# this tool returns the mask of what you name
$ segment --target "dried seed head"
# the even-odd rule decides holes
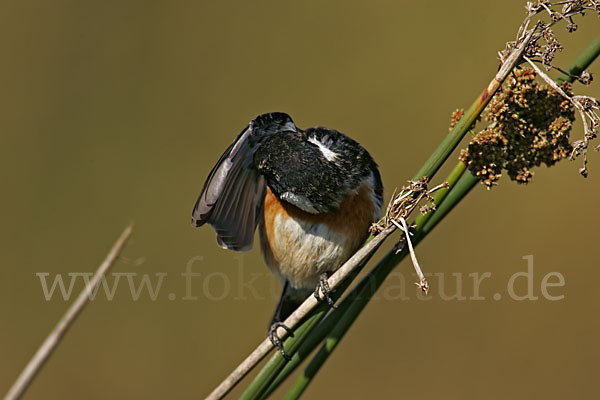
[[[505,163],[505,152],[506,143],[505,138],[498,134],[493,130],[484,130],[477,134],[469,145],[465,160],[468,168],[472,173],[480,178],[482,182],[489,188],[496,184],[501,175],[502,167]]]
[[[466,163],[470,171],[481,179],[482,183],[489,188],[496,184],[504,169],[511,180],[520,183],[529,183],[533,176],[532,168],[544,164],[551,166],[570,155],[574,151],[569,142],[569,135],[574,117],[573,105],[554,90],[536,82],[534,71],[528,68],[515,71],[515,74],[494,97],[484,115],[484,119],[489,122],[489,126],[474,137],[466,151],[461,154],[461,160]],[[564,84],[562,90],[570,91],[569,84]]]

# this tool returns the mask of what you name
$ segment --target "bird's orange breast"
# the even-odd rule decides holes
[[[291,204],[278,199],[268,188],[265,196],[262,219],[260,227],[262,249],[268,266],[283,279],[289,281],[294,288],[314,288],[321,273],[336,270],[357,250],[368,235],[368,229],[375,217],[376,206],[372,199],[372,188],[362,185],[359,190],[347,196],[336,210],[328,213],[314,214],[306,212]]]

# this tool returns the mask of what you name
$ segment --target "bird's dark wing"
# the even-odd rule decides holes
[[[266,187],[265,180],[254,165],[253,158],[255,152],[265,138],[279,132],[288,131],[293,131],[297,129],[288,115],[281,113],[271,113],[258,116],[245,128],[241,132],[220,158],[209,174],[194,208],[192,215],[192,224],[198,227],[208,222],[216,231],[218,244],[224,248],[237,251],[246,251],[252,248],[255,229],[259,219]]]

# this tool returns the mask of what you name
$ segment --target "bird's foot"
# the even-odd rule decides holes
[[[271,326],[268,333],[269,338],[271,342],[274,346],[278,348],[282,355],[289,362],[291,358],[285,351],[283,347],[283,343],[281,339],[277,333],[278,328],[283,328],[288,333],[290,337],[293,337],[294,335],[291,329],[281,322],[274,322]]]
[[[328,303],[330,307],[335,308],[334,302],[330,295],[334,291],[330,287],[328,283],[328,273],[322,273],[319,278],[319,281],[315,289],[314,294],[315,298],[321,303],[324,299]]]

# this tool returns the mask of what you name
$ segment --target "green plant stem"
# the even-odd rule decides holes
[[[414,181],[423,177],[431,179],[447,159],[479,116],[508,75],[520,60],[521,55],[535,31],[531,30],[518,45],[514,52],[507,58],[492,81],[484,90],[453,129],[436,149],[415,176]],[[273,369],[272,361],[278,360],[275,355],[265,367],[272,372],[265,375],[261,374],[260,388],[266,388],[262,395],[268,395],[283,380],[277,377],[276,370],[286,375],[295,368],[304,356],[293,357],[291,362],[282,371],[281,366],[286,364],[282,360],[277,368]],[[314,347],[313,343],[321,339],[317,336],[312,337],[313,333],[309,335],[299,335],[295,338],[287,338],[288,342],[295,339],[301,342],[308,337],[310,343],[310,347]],[[448,192],[439,195],[438,200],[443,201]],[[317,327],[327,327],[334,324],[321,323]],[[418,222],[425,224],[430,217],[428,217]],[[298,352],[305,354],[309,352],[300,351],[304,348],[300,345]],[[310,329],[315,326],[311,322]],[[302,325],[297,330],[302,330]],[[310,320],[304,323],[309,324]]]
[[[523,50],[534,32],[532,31],[520,45],[518,49],[510,56],[487,86],[469,108],[452,130],[437,147],[425,163],[416,174],[413,180],[417,180],[425,177],[431,179],[455,149],[477,119],[485,107],[511,71],[518,62]],[[259,373],[261,381],[259,383],[256,378],[244,394],[244,396],[250,390],[254,397],[244,397],[245,400],[250,399],[259,398],[254,396],[261,392],[258,388],[266,389],[277,375],[273,373],[273,364],[270,363],[263,367],[271,370],[268,374]],[[307,337],[304,335],[296,339],[299,343]],[[280,360],[278,368],[282,365],[283,361]],[[286,340],[291,340],[295,338],[289,338]]]
[[[569,67],[567,72],[571,75],[561,74],[557,80],[559,84],[563,82],[574,82],[575,76],[579,76],[581,72],[585,70],[598,56],[600,53],[600,34],[590,44],[573,62]]]
[[[337,319],[341,322],[336,324],[315,356],[294,383],[284,398],[288,400],[298,398],[308,385],[359,314],[370,299],[372,295],[392,269],[406,256],[406,249],[397,255],[388,252],[378,265],[354,288],[361,293],[353,296],[354,289],[344,300],[338,309],[346,315]],[[463,174],[465,167],[457,166],[450,175],[449,180],[460,176],[458,183],[450,189],[433,196],[437,209],[423,217],[418,217],[415,222],[416,226],[413,242],[415,246],[431,232],[435,227],[470,191],[477,183],[479,179],[470,173]],[[592,63],[600,53],[600,35],[576,58],[567,71],[571,75],[578,75]],[[441,157],[434,157],[439,147],[417,174],[416,178],[426,175],[432,171],[437,171],[436,165]],[[557,81],[574,82],[574,77],[563,74]],[[342,308],[347,299],[352,299],[352,304]],[[447,138],[440,146],[449,144]],[[360,301],[363,296],[367,297],[366,301]],[[467,113],[473,109],[477,101],[471,107]],[[367,281],[373,285],[365,286]],[[366,292],[371,287],[372,292]]]
[[[385,256],[376,266],[352,291],[341,304],[350,303],[344,307],[340,306],[338,310],[334,310],[331,314],[343,313],[326,338],[324,343],[307,366],[292,385],[283,399],[288,400],[297,399],[303,392],[358,316],[395,266],[409,253],[406,246],[398,255],[393,251],[388,252]],[[436,217],[424,222],[424,225],[416,226],[413,242],[414,246],[418,245],[426,236],[470,191],[480,180],[469,172],[462,176],[437,207]]]

